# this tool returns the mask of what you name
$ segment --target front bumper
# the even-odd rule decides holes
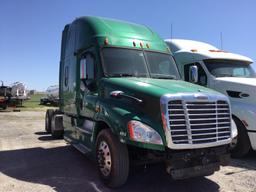
[[[206,176],[211,175],[216,171],[217,171],[221,168],[220,167],[218,163],[212,163],[212,164],[196,166],[188,168],[179,169],[175,170],[171,170],[169,173],[173,179],[177,180],[186,179],[194,177]]]
[[[230,147],[227,145],[218,147],[201,149],[187,150],[168,150],[167,155],[166,161],[167,165],[167,172],[175,179],[184,179],[192,177],[205,176],[210,175],[219,170],[220,165],[224,166],[229,164],[230,160],[230,153],[229,155]]]

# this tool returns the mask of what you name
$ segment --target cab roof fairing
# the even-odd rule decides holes
[[[140,41],[143,45],[143,48],[150,50],[154,50],[168,53],[170,52],[168,47],[162,39],[154,32],[149,28],[145,26],[123,21],[98,17],[85,16],[78,18],[72,22],[69,26],[69,28],[76,26],[78,29],[78,35],[79,39],[77,41],[77,48],[80,49],[86,48],[95,43],[100,44],[104,44],[104,40],[107,38],[109,42],[109,45],[118,46],[131,47],[135,47],[133,44],[133,40],[136,43],[136,48],[140,48]],[[149,47],[146,46],[148,43]]]
[[[253,60],[248,57],[238,54],[228,52],[224,51],[219,51],[219,49],[211,45],[206,43],[189,40],[172,39],[172,40],[168,39],[164,41],[170,46],[171,51],[174,55],[175,57],[179,57],[179,59],[184,60],[193,60],[197,61],[209,59],[217,59],[234,60],[243,61],[249,64],[253,63]],[[215,51],[210,51],[210,50],[214,50]],[[181,58],[184,57],[185,55],[185,58]],[[196,51],[191,51],[194,50]]]

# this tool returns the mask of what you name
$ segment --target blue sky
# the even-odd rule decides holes
[[[228,51],[242,54],[256,60],[256,1],[252,0],[215,0],[211,1],[203,0],[194,0],[144,1],[133,0],[127,1],[115,0],[117,1],[105,0],[74,0],[70,1],[66,0],[0,0],[0,79],[9,84],[15,81],[25,82],[29,89],[45,90],[49,86],[58,83],[58,68],[60,53],[61,33],[64,25],[71,22],[77,17],[88,15],[95,16],[99,16],[124,20],[146,25],[151,28],[164,38],[169,38],[171,33],[171,22],[173,25],[173,37],[205,41],[214,45],[220,48],[220,32],[222,32],[223,38],[223,49]]]

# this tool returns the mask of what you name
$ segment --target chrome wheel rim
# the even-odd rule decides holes
[[[111,163],[112,165],[111,158],[110,149],[108,145],[105,141],[101,141],[98,148],[98,162],[100,169],[101,173],[105,176],[108,176],[110,174],[111,170]]]

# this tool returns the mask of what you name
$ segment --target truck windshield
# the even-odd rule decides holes
[[[255,78],[256,76],[255,72],[251,66],[251,65],[243,61],[229,60],[205,60],[204,62],[210,73],[216,77],[240,77],[251,78]]]
[[[104,48],[102,53],[105,73],[106,76],[111,77],[147,77],[163,79],[179,79],[180,77],[173,59],[169,54],[167,54],[156,52],[138,50],[134,49],[116,48]]]

